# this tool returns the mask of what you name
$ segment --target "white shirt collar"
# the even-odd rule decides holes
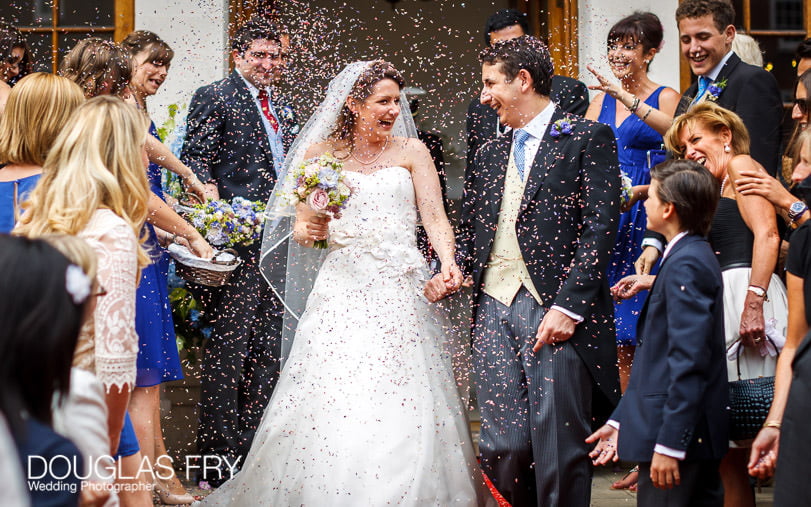
[[[257,99],[259,94],[260,90],[257,88],[249,81],[243,76],[239,69],[235,69],[239,76],[241,77],[248,89],[254,99]],[[269,96],[272,96],[269,89],[265,89]]]
[[[668,243],[663,254],[662,261],[666,258],[674,245],[682,238],[688,234],[686,230],[679,233],[671,240]]]
[[[524,130],[534,138],[539,140],[542,139],[551,121],[556,105],[553,101],[550,100],[547,106],[523,127],[520,128]],[[514,129],[513,134],[518,129]]]
[[[721,71],[721,70],[733,53],[731,49],[712,70],[704,76],[710,79],[710,82],[714,82],[717,78]]]

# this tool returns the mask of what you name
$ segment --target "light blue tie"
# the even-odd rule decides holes
[[[710,83],[710,78],[703,76],[699,76],[698,81],[698,86],[697,93],[695,97],[694,101],[699,101],[707,89]]]
[[[529,133],[525,130],[521,129],[517,129],[514,134],[514,142],[513,153],[514,161],[520,178],[523,182],[524,179],[525,153],[525,143],[529,136]]]

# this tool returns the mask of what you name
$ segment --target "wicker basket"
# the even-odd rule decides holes
[[[187,281],[208,286],[222,286],[226,284],[235,270],[242,262],[236,251],[232,249],[227,249],[220,251],[210,260],[205,261],[200,259],[189,260],[188,250],[184,247],[172,244],[169,248],[170,255],[175,259],[176,273],[182,278]],[[221,253],[228,253],[233,255],[233,260],[227,262],[218,260],[217,257]]]

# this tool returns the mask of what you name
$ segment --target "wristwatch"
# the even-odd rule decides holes
[[[763,299],[768,300],[767,295],[767,291],[763,288],[759,286],[753,285],[749,285],[747,289],[750,293],[751,292],[757,296],[760,297],[765,298]]]
[[[802,201],[796,201],[790,205],[787,212],[787,216],[792,223],[796,222],[808,209],[808,206]]]

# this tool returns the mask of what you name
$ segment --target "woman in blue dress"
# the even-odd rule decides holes
[[[617,22],[610,30],[607,39],[609,65],[619,83],[608,80],[589,65],[588,69],[598,78],[599,84],[589,88],[603,91],[592,100],[586,118],[610,125],[615,132],[620,167],[632,186],[632,195],[624,205],[620,218],[617,237],[607,274],[609,282],[612,286],[622,278],[637,271],[634,264],[640,254],[646,226],[646,215],[642,200],[646,198],[650,177],[649,151],[662,149],[662,135],[671,124],[680,96],[674,89],[654,83],[648,76],[648,69],[663,40],[663,28],[657,16],[651,13],[637,12]],[[618,363],[622,391],[626,388],[637,342],[636,324],[647,293],[642,293],[631,299],[615,303]],[[632,485],[634,476],[613,485],[619,489]]]
[[[166,237],[171,235],[146,223],[153,263],[143,270],[137,293],[136,310],[136,328],[140,342],[136,383],[129,409],[143,453],[154,466],[154,490],[164,504],[187,504],[194,501],[174,474],[168,474],[166,470],[172,465],[164,458],[167,454],[163,438],[159,404],[161,383],[183,378],[168,293],[169,256],[159,243],[166,243]],[[137,31],[128,35],[121,44],[133,60],[133,73],[129,88],[138,108],[146,114],[146,97],[155,94],[165,79],[173,54],[172,49],[153,32]],[[164,199],[161,183],[161,167],[151,158],[147,174],[153,196]],[[150,122],[150,134],[156,141],[151,145],[169,152],[160,142],[154,122]],[[195,230],[195,242],[201,243],[210,248]],[[196,179],[188,168],[183,167],[191,178]],[[162,153],[161,157],[163,166],[168,156]],[[159,242],[158,234],[164,236]],[[170,157],[179,164],[175,157]]]
[[[20,80],[9,96],[5,115],[0,118],[0,165],[0,194],[0,233],[10,233],[23,210],[21,206],[40,178],[44,161],[56,136],[62,129],[73,111],[84,102],[82,91],[76,84],[65,78],[45,73],[33,73]]]

